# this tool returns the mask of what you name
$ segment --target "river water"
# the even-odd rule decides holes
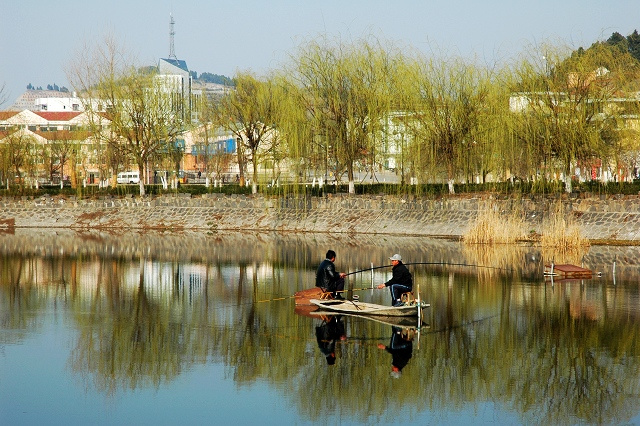
[[[233,233],[110,234],[39,230],[0,235],[0,423],[14,425],[59,424],[377,424],[640,424],[640,307],[638,247],[592,247],[576,253],[548,253],[531,246],[467,247],[456,241],[411,237]],[[313,286],[315,269],[328,248],[337,251],[336,268],[347,273],[348,296],[389,305],[389,292],[370,288],[390,278],[389,255],[400,253],[414,275],[415,293],[432,306],[424,311],[424,325],[400,327],[359,317],[318,316],[295,306],[294,292]],[[578,280],[544,279],[544,264],[549,262],[578,264],[594,270],[593,278]]]

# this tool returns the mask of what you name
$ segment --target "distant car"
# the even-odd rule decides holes
[[[140,181],[139,171],[127,171],[125,172],[118,173],[117,178],[117,183],[120,184],[138,184]]]

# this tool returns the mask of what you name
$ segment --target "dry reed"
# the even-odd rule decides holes
[[[564,205],[560,200],[554,204],[550,206],[542,222],[542,234],[540,238],[541,246],[546,249],[554,248],[563,251],[569,251],[589,246],[589,240],[583,237],[579,226],[574,223],[572,215],[566,213]]]
[[[487,209],[479,210],[475,221],[470,227],[467,232],[463,237],[464,242],[468,244],[510,244],[526,238],[526,224],[522,218],[522,214],[517,210],[513,210],[509,212],[500,212],[494,204]]]

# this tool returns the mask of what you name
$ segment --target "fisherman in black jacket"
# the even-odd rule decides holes
[[[386,282],[377,286],[378,290],[389,286],[392,299],[392,306],[402,306],[403,304],[400,300],[402,294],[408,292],[412,291],[412,286],[413,282],[411,274],[407,268],[402,262],[402,257],[398,254],[394,254],[390,259],[393,265],[392,272],[392,278]]]
[[[322,261],[317,270],[316,275],[316,286],[321,288],[324,292],[331,292],[334,299],[344,300],[343,296],[340,294],[344,289],[345,283],[344,278],[347,273],[338,273],[335,268],[334,261],[335,263],[336,253],[332,250],[328,250],[326,254],[326,258]]]

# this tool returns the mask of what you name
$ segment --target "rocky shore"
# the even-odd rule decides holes
[[[490,196],[462,196],[431,198],[341,194],[324,197],[280,197],[210,194],[194,197],[187,194],[176,194],[171,196],[82,199],[42,196],[34,199],[19,197],[0,199],[0,229],[9,232],[16,228],[60,228],[78,230],[191,230],[205,232],[213,232],[222,230],[308,232],[348,234],[377,234],[461,238],[482,210],[495,209],[504,212],[519,211],[530,231],[539,233],[543,217],[553,211],[550,207],[560,202],[568,216],[581,230],[583,236],[593,241],[605,241],[631,244],[640,241],[640,199],[636,196],[576,198],[540,197],[500,199]]]

